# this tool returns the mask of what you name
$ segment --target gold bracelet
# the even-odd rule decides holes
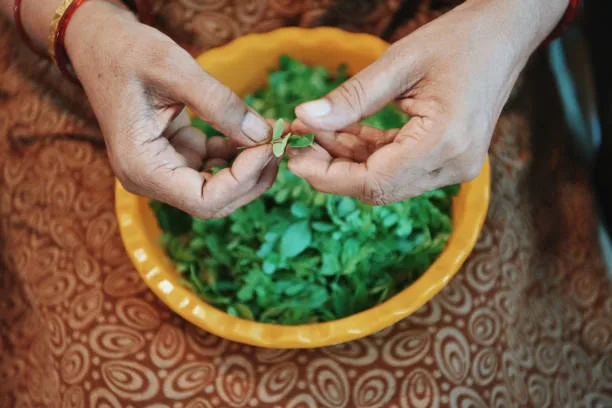
[[[49,47],[49,53],[55,65],[57,65],[56,56],[55,46],[56,42],[56,37],[58,30],[60,22],[65,13],[68,8],[75,0],[62,0],[62,4],[57,8],[51,21],[48,41]]]

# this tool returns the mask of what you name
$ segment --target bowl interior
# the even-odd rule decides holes
[[[116,207],[122,238],[129,255],[148,286],[175,312],[205,330],[228,339],[257,346],[280,348],[311,348],[344,342],[374,333],[411,314],[445,286],[469,255],[477,239],[486,215],[489,199],[490,170],[488,159],[480,176],[472,182],[464,183],[458,196],[454,199],[452,214],[454,229],[446,249],[434,263],[417,281],[387,302],[355,315],[333,322],[295,326],[285,326],[257,323],[233,317],[207,304],[179,283],[179,275],[159,242],[161,232],[149,204],[149,199],[133,195],[124,190],[118,182],[116,186]],[[333,71],[341,64],[347,64],[349,73],[358,72],[381,55],[388,45],[379,39],[368,35],[347,33],[339,30],[326,28],[310,30],[291,28],[278,30],[271,33],[246,36],[228,45],[208,52],[198,58],[198,62],[210,73],[242,96],[265,86],[269,71],[277,67],[279,57],[285,54],[309,64],[322,65]]]

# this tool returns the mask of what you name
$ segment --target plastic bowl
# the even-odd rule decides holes
[[[207,304],[179,282],[179,275],[159,242],[161,233],[154,215],[149,206],[149,199],[129,194],[117,181],[116,188],[116,209],[122,238],[126,249],[136,268],[146,283],[157,296],[176,313],[202,329],[226,339],[251,345],[272,348],[312,348],[342,343],[369,335],[381,330],[412,314],[442,289],[460,268],[475,245],[487,213],[490,194],[490,167],[488,159],[482,172],[475,180],[463,184],[460,192],[453,202],[452,214],[454,229],[447,246],[441,255],[415,283],[384,303],[355,315],[331,322],[293,326],[271,325],[244,320],[225,313]],[[319,64],[333,71],[341,64],[347,64],[349,73],[357,72],[378,58],[389,45],[378,38],[369,35],[348,33],[337,29],[325,28],[310,29],[286,28],[263,34],[248,35],[222,47],[209,51],[198,58],[198,62],[209,72],[240,95],[244,95],[265,85],[270,69],[276,68],[279,56],[285,54],[309,64]]]

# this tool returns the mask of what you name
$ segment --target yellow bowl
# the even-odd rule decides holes
[[[445,286],[459,269],[475,245],[488,209],[490,190],[490,169],[488,159],[480,176],[472,182],[464,183],[458,196],[454,199],[452,213],[454,229],[447,246],[441,255],[416,282],[388,301],[364,312],[337,321],[296,326],[284,326],[258,323],[231,316],[207,304],[178,282],[179,276],[159,242],[161,232],[147,199],[133,195],[124,190],[120,184],[116,183],[116,209],[122,238],[127,251],[140,275],[157,296],[174,311],[198,327],[224,338],[256,346],[276,348],[313,348],[345,342],[375,333],[412,314]],[[265,85],[269,70],[275,68],[280,55],[285,54],[309,64],[320,64],[333,71],[341,64],[347,64],[350,73],[355,73],[377,59],[389,45],[374,36],[348,33],[340,30],[327,28],[309,29],[287,28],[265,34],[247,35],[225,46],[205,53],[197,60],[205,69],[240,95],[244,95]]]

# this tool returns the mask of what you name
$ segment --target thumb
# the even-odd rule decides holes
[[[389,49],[382,57],[323,98],[302,104],[296,108],[296,116],[308,126],[316,130],[337,131],[357,122],[362,119],[375,113],[404,92],[408,86],[407,77],[412,76],[406,67],[407,58],[402,58],[393,50]]]
[[[264,142],[270,138],[272,129],[263,117],[247,106],[245,102],[230,89],[203,69],[186,51],[177,46],[173,46],[170,51],[172,56],[170,66],[165,67],[160,74],[155,75],[151,79],[154,84],[161,84],[173,100],[180,101],[188,106],[202,119],[231,139],[244,146],[251,146]]]

